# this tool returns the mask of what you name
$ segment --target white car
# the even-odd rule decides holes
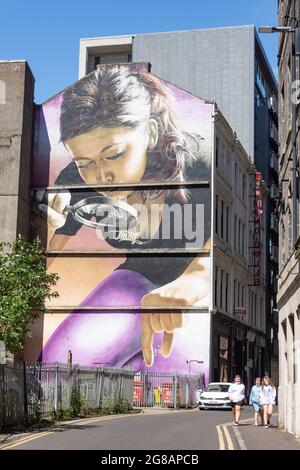
[[[204,391],[199,390],[199,410],[207,409],[210,408],[231,409],[231,403],[229,399],[228,389],[231,384],[224,382],[213,382],[208,385]]]

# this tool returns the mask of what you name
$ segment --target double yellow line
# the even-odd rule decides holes
[[[58,430],[57,426],[56,429],[52,431],[48,431],[38,432],[29,435],[6,444],[0,445],[0,450],[8,450],[20,446],[36,439],[44,437],[53,434]],[[82,426],[88,423],[92,423],[100,421],[104,421],[118,419],[128,417],[125,413],[124,415],[108,416],[95,417],[89,418],[85,418],[77,420],[72,421],[67,423],[70,427],[75,426]],[[129,415],[132,417],[141,416],[141,412],[140,414]],[[66,422],[62,422],[62,424],[66,424]]]
[[[17,441],[7,444],[0,446],[0,450],[6,450],[11,449],[15,447],[19,446],[25,443],[27,443],[31,441],[54,433],[54,431],[48,432],[44,431],[46,432],[40,432],[36,434],[28,436],[25,437],[17,440]]]
[[[216,428],[219,441],[219,450],[234,450],[234,448],[233,443],[228,430],[228,426],[233,424],[232,423],[228,424],[227,423],[223,425],[217,425]]]

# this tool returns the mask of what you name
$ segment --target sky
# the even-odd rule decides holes
[[[41,103],[77,80],[78,76],[79,50],[79,38],[103,36],[203,28],[242,25],[277,25],[277,0],[150,0],[83,0],[0,0],[1,25],[0,30],[0,60],[9,60],[26,59],[36,79],[35,94],[35,102]],[[261,34],[260,38],[264,46],[273,70],[277,75],[277,34]]]

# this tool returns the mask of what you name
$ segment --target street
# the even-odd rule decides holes
[[[6,441],[2,440],[0,450],[117,450],[232,450],[273,449],[300,450],[299,442],[288,434],[276,429],[277,420],[275,415],[272,421],[273,426],[269,430],[263,427],[255,428],[252,419],[253,415],[252,408],[246,406],[242,412],[241,425],[237,428],[232,426],[232,415],[230,411],[207,410],[201,412],[197,409],[184,411],[146,409],[144,413],[133,415],[121,415],[86,419],[60,424],[45,431],[24,434],[20,437],[11,436]]]

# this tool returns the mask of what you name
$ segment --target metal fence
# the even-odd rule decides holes
[[[59,363],[51,364],[35,363],[33,364],[12,364],[0,365],[0,427],[4,427],[24,423],[25,420],[30,423],[54,413],[64,412],[72,409],[74,397],[74,393],[78,393],[79,399],[83,401],[85,409],[90,410],[102,409],[111,410],[118,404],[120,399],[125,400],[129,407],[167,407],[171,408],[186,407],[197,404],[197,390],[203,387],[203,375],[192,376],[167,373],[135,373],[131,370],[106,367],[91,368],[76,366],[71,367]]]
[[[10,426],[24,422],[25,411],[24,406],[24,367],[21,365],[6,364],[8,365],[0,365],[0,426]]]
[[[113,408],[119,399],[126,400],[131,408],[133,405],[133,384],[134,372],[130,370],[105,367],[91,368],[76,366],[71,368],[62,364],[37,364],[26,364],[26,387],[28,418],[32,420],[37,412],[44,416],[50,413],[70,410],[72,406],[72,395],[75,390],[79,392],[84,401],[84,408],[93,410],[108,406]]]
[[[80,399],[83,403],[86,410],[93,410],[102,408],[113,409],[120,399],[125,400],[129,407],[133,408],[133,386],[134,372],[126,369],[119,369],[107,367],[91,368],[76,366],[72,367],[62,364],[50,364],[36,363],[34,364],[19,365],[13,364],[0,366],[0,427],[9,426],[24,423],[24,419],[32,423],[41,417],[45,417],[51,414],[71,410],[72,406],[72,398],[75,392],[79,392]]]
[[[158,407],[171,408],[186,407],[196,405],[198,401],[197,396],[197,390],[204,388],[204,378],[203,374],[195,376],[181,375],[169,373],[148,373],[140,372],[135,374],[134,379],[134,395],[133,402],[134,406],[143,407]]]

